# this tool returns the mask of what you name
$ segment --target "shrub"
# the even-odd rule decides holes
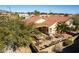
[[[66,39],[63,43],[63,46],[68,46],[72,44],[73,42],[71,38]]]

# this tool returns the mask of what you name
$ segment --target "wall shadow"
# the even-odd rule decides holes
[[[72,44],[72,45],[67,47],[63,49],[62,53],[79,53],[79,34],[78,37],[74,40],[74,44]]]

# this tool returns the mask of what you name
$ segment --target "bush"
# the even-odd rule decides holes
[[[63,46],[67,46],[71,45],[73,41],[71,39],[67,39],[63,42]]]

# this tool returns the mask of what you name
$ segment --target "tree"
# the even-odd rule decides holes
[[[41,15],[40,14],[40,12],[36,10],[35,9],[34,14],[37,16]]]
[[[58,23],[56,29],[57,32],[60,33],[66,32],[70,30],[67,24],[64,23],[66,22],[61,22],[63,23]]]
[[[63,46],[68,46],[72,44],[73,44],[73,38],[72,37],[68,37],[63,43]]]
[[[79,30],[79,15],[76,15],[72,17],[73,22],[72,20],[73,27],[74,25],[75,27],[75,31]]]
[[[31,14],[31,12],[26,13],[30,16]]]
[[[36,35],[38,35],[40,32],[35,29],[32,24],[28,25],[23,22],[22,21],[17,19],[18,18],[13,18],[15,19],[8,17],[0,17],[0,45],[6,47],[7,45],[7,48],[10,47],[14,50],[12,51],[15,51],[17,47],[25,46],[29,46],[32,42],[33,41],[33,37],[31,36]],[[0,47],[0,49],[3,49],[3,47]]]
[[[68,16],[68,14],[64,14],[64,16]]]
[[[49,15],[53,15],[53,12],[50,12]]]

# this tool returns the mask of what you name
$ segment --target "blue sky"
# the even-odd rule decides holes
[[[2,10],[6,10],[10,11],[11,8],[11,11],[18,12],[31,12],[35,10],[37,10],[43,12],[47,12],[60,13],[73,13],[71,14],[75,13],[79,13],[79,5],[0,5],[0,9]]]

